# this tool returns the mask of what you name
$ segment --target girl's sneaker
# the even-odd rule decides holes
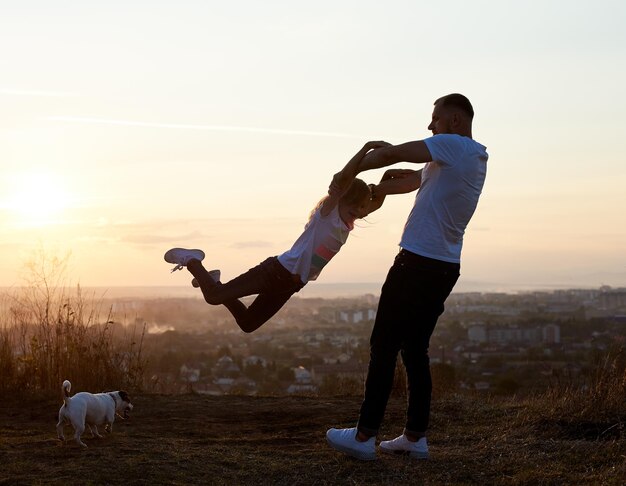
[[[332,428],[327,431],[327,441],[332,448],[356,458],[363,460],[376,460],[375,441],[375,437],[370,437],[370,439],[362,443],[356,439],[357,432],[357,428],[339,429]]]
[[[211,277],[213,281],[217,283],[219,282],[221,277],[221,273],[220,270],[216,269],[217,270],[212,270],[208,272],[209,276]],[[200,285],[197,279],[193,278],[191,282],[191,283],[194,288],[198,288],[201,286]]]
[[[191,259],[196,259],[200,261],[204,260],[205,254],[202,250],[196,249],[172,248],[165,253],[164,258],[166,262],[171,263],[176,265],[172,270],[172,272],[183,269]]]
[[[428,447],[426,437],[421,438],[415,442],[409,441],[403,433],[401,436],[389,441],[381,441],[379,446],[382,451],[387,453],[408,455],[412,458],[417,459],[429,459]]]

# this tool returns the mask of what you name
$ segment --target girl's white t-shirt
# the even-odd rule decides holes
[[[424,140],[432,156],[432,162],[427,163],[423,169],[420,188],[417,193],[414,205],[405,226],[400,244],[402,248],[419,255],[447,262],[460,263],[463,238],[466,227],[476,208],[486,176],[488,155],[484,146],[470,138],[454,134],[439,134]]]
[[[278,256],[279,261],[290,273],[299,275],[304,284],[317,278],[326,264],[336,255],[347,240],[349,233],[354,227],[349,226],[341,219],[337,205],[326,217],[322,216],[319,208],[315,211],[313,216],[305,226],[303,233],[295,242],[291,249]]]

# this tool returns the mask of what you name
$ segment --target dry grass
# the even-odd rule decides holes
[[[587,379],[580,383],[575,384],[564,382],[554,384],[544,395],[528,398],[529,412],[523,421],[534,425],[542,433],[570,438],[578,438],[590,440],[626,440],[626,353],[623,347],[618,347],[598,356]]]
[[[85,296],[79,284],[73,287],[65,285],[64,277],[66,261],[42,254],[30,264],[30,274],[26,285],[17,289],[13,292],[0,295],[0,393],[18,393],[54,390],[60,392],[60,386],[64,379],[70,379],[75,389],[102,389],[120,385],[125,388],[138,387],[142,383],[145,363],[142,352],[145,327],[131,326],[125,327],[115,321],[111,309],[105,309],[94,296]]]
[[[25,401],[9,398],[0,404],[0,484],[229,484],[377,484],[507,484],[587,484],[622,485],[626,474],[626,439],[591,439],[585,435],[566,437],[545,427],[545,417],[536,415],[539,403],[495,400],[466,396],[452,396],[434,401],[430,435],[431,461],[416,461],[403,457],[381,455],[377,461],[366,463],[346,457],[330,449],[325,442],[325,429],[335,426],[353,426],[360,403],[360,398],[270,397],[222,397],[141,395],[134,398],[135,409],[130,420],[115,423],[113,434],[103,439],[86,439],[89,449],[79,448],[72,440],[62,445],[55,438],[55,417],[59,404],[57,399],[45,398]],[[401,399],[392,398],[380,438],[391,438],[401,432],[405,405]]]

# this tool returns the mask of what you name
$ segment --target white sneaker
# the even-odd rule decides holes
[[[221,275],[221,271],[217,269],[216,270],[212,270],[208,272],[209,275],[212,279],[216,283],[220,281]],[[194,288],[198,288],[201,286],[200,285],[196,278],[193,278],[191,282],[191,283]]]
[[[177,265],[172,269],[172,273],[173,271],[180,270],[186,266],[189,260],[194,259],[200,260],[200,261],[204,259],[205,253],[201,250],[196,249],[172,248],[165,253],[164,258],[166,262],[171,263]]]
[[[385,453],[409,455],[411,458],[418,459],[428,459],[429,457],[428,447],[426,437],[421,438],[415,442],[409,441],[403,433],[402,435],[392,440],[386,441],[381,441],[379,445],[380,449]]]
[[[361,442],[356,439],[357,431],[356,427],[345,429],[336,429],[332,428],[328,430],[326,435],[329,445],[333,448],[339,451],[361,460],[376,460],[375,441],[375,437],[371,437],[366,442]]]

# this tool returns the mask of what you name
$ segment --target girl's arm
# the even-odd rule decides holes
[[[387,195],[408,193],[417,190],[421,184],[421,180],[422,170],[396,169],[390,169],[385,172],[378,185],[371,184],[370,188],[372,192],[372,196],[368,210],[369,214],[379,209],[382,205]]]
[[[327,216],[337,205],[341,197],[350,186],[355,177],[360,171],[359,164],[368,152],[373,149],[390,146],[389,143],[381,141],[370,141],[365,144],[350,160],[341,171],[334,175],[328,191],[328,196],[324,201],[321,208],[321,212],[322,216]]]

